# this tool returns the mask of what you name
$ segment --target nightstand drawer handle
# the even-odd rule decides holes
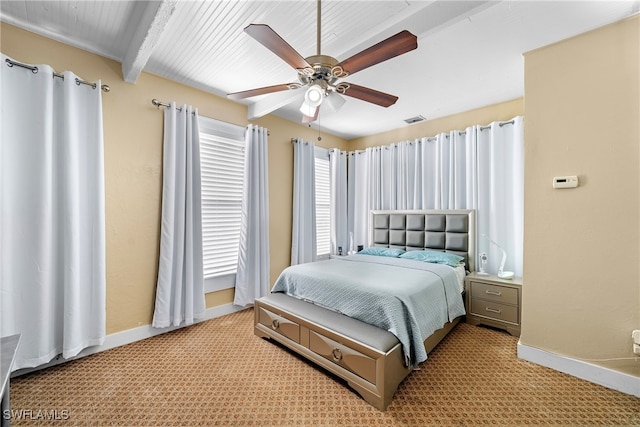
[[[501,312],[501,310],[499,309],[495,309],[488,307],[486,307],[486,311],[488,311],[494,313],[500,314]]]
[[[501,296],[502,293],[500,291],[496,291],[486,290],[485,293],[490,295]]]

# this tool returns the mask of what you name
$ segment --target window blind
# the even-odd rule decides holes
[[[315,192],[316,214],[316,252],[318,257],[328,257],[330,253],[330,170],[328,152],[324,152],[320,156],[316,150],[315,163]]]
[[[205,279],[235,274],[237,270],[244,177],[244,128],[232,125],[211,122],[201,126],[200,139],[202,191],[202,215],[203,237],[204,271]],[[225,129],[225,125],[235,127]]]

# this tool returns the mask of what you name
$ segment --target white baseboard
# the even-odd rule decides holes
[[[185,327],[185,326],[170,327],[164,328],[155,328],[150,325],[143,326],[107,335],[103,345],[90,347],[83,350],[76,356],[72,358],[65,359],[60,355],[47,363],[34,368],[28,368],[17,370],[10,375],[14,377],[29,373],[90,355],[128,344],[168,332]],[[246,309],[247,307],[240,307],[230,303],[206,309],[204,318],[201,321],[209,320]]]
[[[545,351],[540,349],[522,344],[518,341],[517,350],[518,358],[532,362],[573,376],[600,385],[628,394],[640,397],[640,378],[632,375],[623,373],[599,366],[580,360]]]

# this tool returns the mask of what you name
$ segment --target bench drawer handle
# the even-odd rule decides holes
[[[334,348],[332,351],[332,355],[335,362],[338,362],[343,358],[341,350],[337,348]]]
[[[276,319],[275,318],[272,322],[272,328],[275,330],[277,330],[279,326],[279,321]]]

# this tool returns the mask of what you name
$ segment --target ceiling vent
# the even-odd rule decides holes
[[[412,117],[404,120],[407,124],[411,124],[419,122],[426,120],[425,116],[419,115],[418,116]]]

